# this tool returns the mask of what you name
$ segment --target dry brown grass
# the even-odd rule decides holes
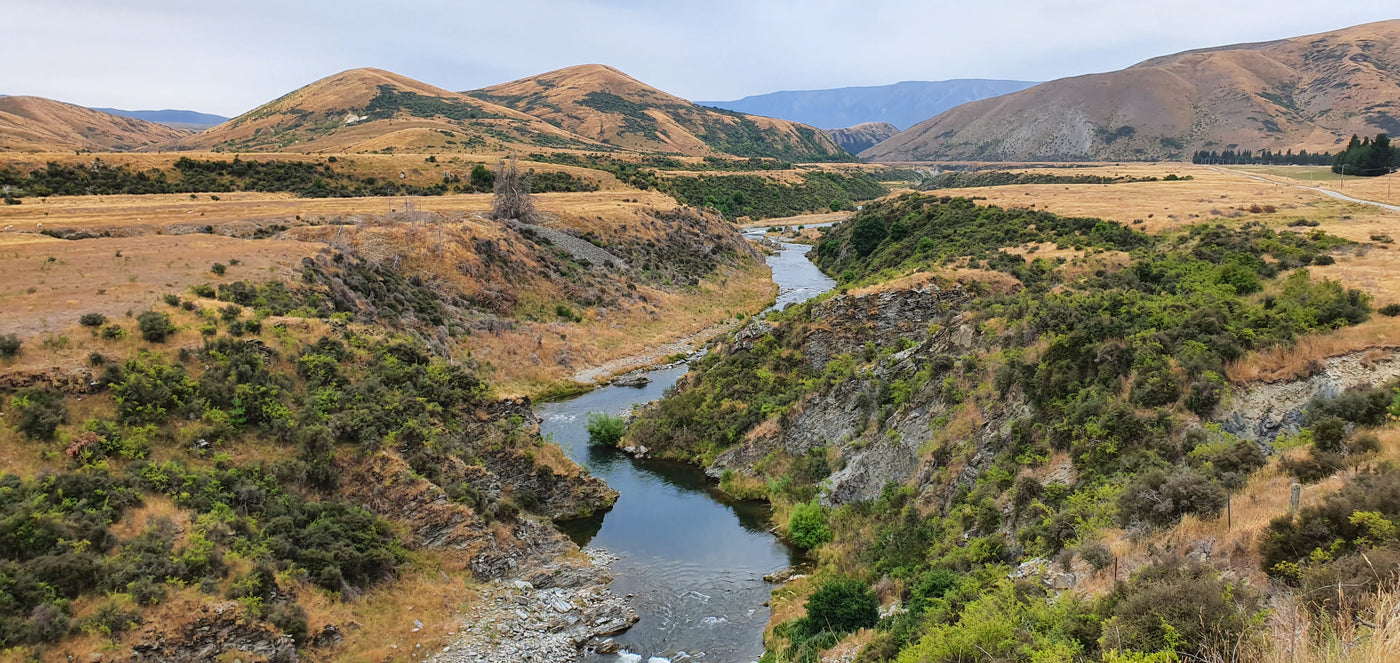
[[[367,254],[398,249],[417,273],[440,275],[468,296],[489,285],[463,277],[458,265],[481,263],[470,249],[473,238],[500,239],[508,234],[500,224],[480,216],[490,208],[490,195],[460,195],[412,199],[301,199],[275,194],[238,193],[194,200],[182,195],[55,197],[34,204],[0,207],[0,227],[13,226],[9,232],[0,232],[0,270],[8,277],[0,286],[0,332],[30,337],[88,334],[74,326],[79,314],[99,311],[132,330],[135,323],[124,316],[157,306],[162,294],[173,292],[185,295],[190,284],[244,280],[294,279],[302,258],[322,252],[333,239]],[[645,303],[585,312],[584,323],[524,322],[513,330],[475,335],[464,340],[464,349],[491,365],[493,381],[503,395],[538,394],[578,371],[646,353],[647,349],[698,334],[739,314],[756,312],[773,298],[767,266],[755,262],[739,269],[723,270],[695,287],[666,289],[638,285]],[[650,221],[650,210],[675,208],[675,202],[661,193],[628,191],[538,195],[537,205],[551,225],[612,239],[660,239],[668,226]],[[436,229],[411,225],[304,226],[296,220],[384,219],[402,211],[407,201],[462,239],[449,256],[433,249]],[[167,234],[193,224],[244,229],[253,222],[291,225],[281,239],[247,240],[209,234]],[[524,304],[548,312],[562,296],[559,284],[538,283],[522,294]],[[41,225],[48,228],[75,228],[130,236],[67,241],[36,234]],[[207,271],[213,262],[227,263],[235,258],[241,261],[221,278]],[[169,155],[122,155],[136,165],[149,165]],[[78,365],[86,354],[69,353],[63,365]],[[382,155],[357,155],[355,161]]]
[[[1168,174],[1193,177],[1191,181],[1125,183],[1101,185],[1039,184],[940,190],[935,194],[984,198],[987,204],[1016,208],[1031,207],[1069,216],[1086,216],[1119,221],[1133,228],[1154,233],[1196,223],[1253,220],[1269,223],[1305,214],[1310,204],[1330,199],[1323,194],[1252,180],[1235,173],[1221,173],[1202,166],[1177,163],[1141,163],[1137,164],[1105,165],[1071,169],[1003,168],[1015,172],[1042,172],[1057,175],[1096,175],[1112,177],[1162,177]],[[1277,212],[1256,214],[1246,211],[1254,205],[1273,205]]]
[[[1267,382],[1294,379],[1308,375],[1313,363],[1327,358],[1364,350],[1392,348],[1400,344],[1400,318],[1373,316],[1369,321],[1326,334],[1314,334],[1301,337],[1291,345],[1275,347],[1261,352],[1254,352],[1226,366],[1226,376],[1232,383],[1239,384],[1261,381]]]
[[[246,240],[214,235],[197,234],[174,236],[153,236],[66,241],[46,237],[20,244],[0,244],[0,310],[0,331],[27,336],[68,332],[83,313],[98,312],[134,332],[134,320],[125,319],[127,311],[138,313],[151,307],[167,292],[186,296],[188,287],[195,284],[290,278],[300,267],[301,259],[322,250],[320,245],[280,240]],[[228,263],[232,258],[241,261],[221,277],[209,272],[212,262]]]

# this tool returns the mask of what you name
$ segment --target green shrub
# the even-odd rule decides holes
[[[11,399],[10,406],[19,412],[15,427],[31,439],[48,440],[53,438],[58,426],[66,422],[67,418],[63,395],[54,389],[43,387],[35,387],[19,391]]]
[[[838,634],[844,634],[863,628],[873,627],[879,619],[879,606],[877,598],[861,581],[851,578],[837,578],[823,584],[806,601],[806,619],[809,629],[813,632],[829,631]]]
[[[12,358],[21,354],[21,342],[15,334],[9,334],[4,336],[0,336],[0,358]]]
[[[100,313],[87,313],[80,316],[79,321],[80,325],[87,327],[100,327],[105,324],[107,320],[106,316]]]
[[[1189,656],[1201,655],[1208,651],[1247,651],[1252,643],[1248,636],[1252,618],[1259,607],[1257,592],[1222,580],[1213,568],[1202,564],[1168,563],[1144,568],[1133,574],[1131,580],[1119,584],[1108,599],[1112,617],[1104,626],[1100,644],[1103,650],[1150,652],[1173,650]]]
[[[166,305],[173,307],[179,307],[182,302],[181,298],[177,295],[172,293],[163,294],[163,300]]]
[[[175,333],[176,328],[168,314],[152,311],[148,311],[138,316],[137,321],[144,340],[155,343],[163,342],[171,335]]]
[[[1301,483],[1307,485],[1313,484],[1331,476],[1345,467],[1345,461],[1340,454],[1327,452],[1320,449],[1314,448],[1310,454],[1297,458],[1284,457],[1280,462],[1282,468],[1287,473],[1293,476]]]
[[[1400,304],[1392,303],[1381,307],[1378,311],[1380,314],[1388,317],[1393,317],[1400,316]]]
[[[788,535],[795,545],[807,550],[812,550],[832,540],[832,535],[825,510],[815,500],[805,503],[800,503],[794,506],[789,518],[787,526]]]
[[[115,324],[109,324],[111,325],[106,325],[101,328],[100,335],[103,339],[112,340],[118,340],[125,337],[127,334],[123,328]]]
[[[1314,443],[1317,450],[1328,453],[1339,453],[1342,449],[1346,434],[1346,421],[1339,417],[1329,415],[1317,419],[1312,426]]]
[[[221,276],[225,274],[228,268],[223,264],[217,262],[212,264],[210,270],[213,274]]]
[[[589,435],[589,446],[615,447],[621,440],[626,430],[627,424],[623,417],[603,412],[592,412],[587,415],[586,429]]]
[[[213,286],[206,284],[196,284],[189,287],[191,293],[198,297],[211,299],[216,297],[216,291]]]
[[[1119,500],[1119,522],[1126,526],[1140,523],[1153,526],[1168,526],[1176,523],[1183,515],[1192,514],[1207,517],[1215,516],[1225,507],[1226,493],[1222,487],[1189,469],[1182,469],[1171,474],[1158,470],[1143,473],[1127,486]]]
[[[1375,546],[1394,545],[1399,537],[1394,523],[1400,522],[1400,472],[1391,467],[1378,471],[1361,472],[1338,492],[1327,496],[1320,504],[1304,507],[1297,515],[1284,514],[1272,521],[1260,538],[1259,549],[1262,569],[1271,575],[1296,582],[1307,567]]]

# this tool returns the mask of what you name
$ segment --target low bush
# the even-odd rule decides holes
[[[1149,471],[1141,474],[1127,486],[1119,501],[1119,520],[1122,525],[1144,524],[1154,526],[1168,526],[1176,523],[1183,515],[1192,514],[1207,517],[1217,515],[1225,507],[1226,493],[1222,487],[1189,469],[1182,469],[1170,474],[1160,470]]]
[[[168,314],[152,311],[148,311],[138,316],[137,321],[144,340],[155,343],[163,342],[177,330]]]
[[[874,626],[879,618],[878,600],[865,584],[853,578],[837,578],[823,584],[806,601],[806,619],[810,632],[830,631],[839,635]]]
[[[1220,578],[1218,572],[1209,566],[1193,563],[1166,563],[1141,569],[1125,582],[1120,582],[1108,599],[1111,617],[1104,625],[1100,645],[1105,650],[1141,652],[1175,651],[1190,657],[1210,651],[1237,651],[1252,644],[1248,635],[1253,617],[1260,607],[1257,593],[1244,586],[1237,585]]]
[[[18,412],[15,428],[33,440],[49,440],[53,438],[58,426],[66,422],[67,414],[63,402],[63,394],[51,388],[36,387],[19,391],[11,399],[10,406]]]
[[[795,545],[807,550],[812,550],[832,540],[832,533],[829,526],[826,511],[814,500],[812,501],[795,505],[790,515],[787,527],[789,537]]]
[[[9,334],[4,336],[0,336],[0,358],[12,358],[18,356],[21,352],[22,343],[15,334]]]
[[[589,437],[589,446],[615,447],[621,440],[626,430],[627,425],[624,418],[613,414],[601,412],[588,413],[586,427]]]
[[[85,327],[91,327],[95,328],[100,327],[107,322],[107,317],[100,313],[86,313],[79,317],[79,324]]]

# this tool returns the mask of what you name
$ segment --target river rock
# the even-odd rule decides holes
[[[651,383],[651,378],[647,376],[644,372],[635,372],[613,379],[612,384],[616,386],[639,388],[643,388]]]

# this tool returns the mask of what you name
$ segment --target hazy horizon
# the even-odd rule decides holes
[[[86,106],[131,109],[184,109],[233,117],[310,82],[347,69],[374,66],[451,90],[475,89],[575,64],[605,63],[659,88],[689,99],[728,100],[780,91],[879,86],[897,82],[984,79],[1040,81],[1123,68],[1149,58],[1190,49],[1292,37],[1394,18],[1393,2],[1362,0],[1318,12],[1314,2],[1248,0],[1228,3],[1185,0],[1169,5],[1091,0],[1007,0],[970,7],[951,2],[902,0],[870,6],[845,0],[814,4],[787,0],[750,3],[720,0],[703,7],[623,0],[524,0],[511,5],[433,0],[402,7],[362,0],[293,4],[257,1],[192,5],[166,0],[113,4],[88,0],[41,4],[0,0],[10,25],[0,55],[28,65],[0,73],[0,94],[41,96]]]

